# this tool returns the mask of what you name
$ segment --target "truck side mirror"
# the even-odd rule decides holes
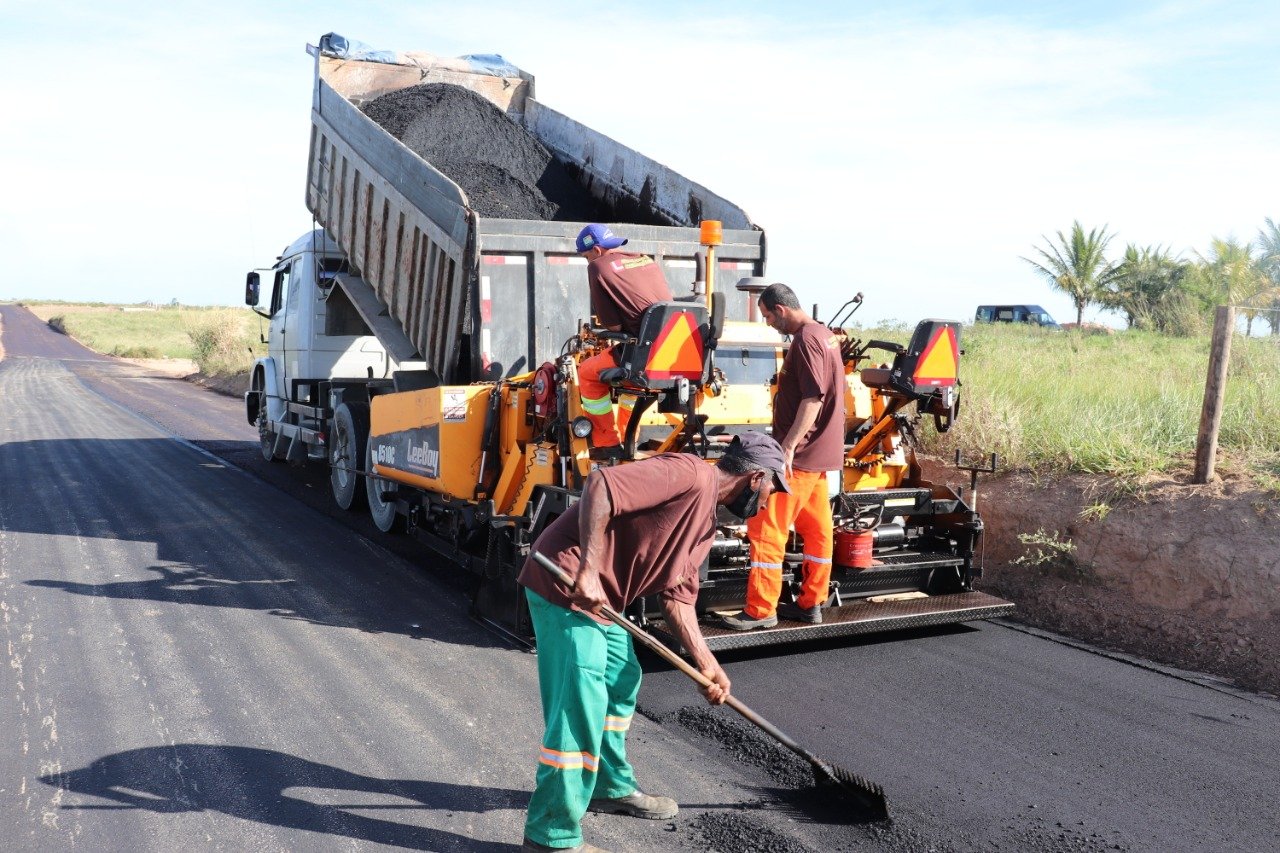
[[[245,294],[245,304],[251,307],[255,307],[259,304],[260,294],[260,275],[256,272],[249,272],[246,279]]]

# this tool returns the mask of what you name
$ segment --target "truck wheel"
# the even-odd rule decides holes
[[[330,440],[330,476],[331,490],[336,503],[345,510],[356,510],[364,500],[365,490],[360,488],[362,462],[365,458],[369,426],[368,406],[357,403],[343,403],[338,406],[334,413]]]
[[[264,460],[270,462],[278,462],[283,461],[283,455],[277,455],[274,451],[276,435],[268,430],[267,410],[264,403],[258,411],[257,424],[260,440],[260,451]]]
[[[396,484],[370,475],[365,481],[367,501],[372,519],[376,527],[382,532],[396,534],[403,533],[406,528],[406,518],[398,512],[394,500],[386,500],[383,496],[397,488]],[[372,445],[369,449],[369,471],[373,470],[373,450]]]

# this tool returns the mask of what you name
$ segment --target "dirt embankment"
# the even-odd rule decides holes
[[[118,360],[149,368],[167,376],[182,378],[221,394],[233,397],[242,397],[249,386],[249,371],[228,375],[211,375],[200,372],[197,362],[185,359],[152,359],[118,358]]]
[[[1143,483],[1140,496],[1109,500],[1106,480],[1082,475],[1039,479],[1025,474],[1012,474],[979,482],[980,509],[986,527],[984,588],[1018,603],[1018,620],[1105,647],[1178,667],[1218,675],[1250,690],[1280,694],[1280,501],[1240,477],[1201,487],[1169,478]],[[931,462],[925,468],[936,481],[959,483],[963,475]],[[1085,512],[1105,502],[1113,505],[1107,513]]]
[[[242,397],[249,388],[249,381],[250,373],[246,372],[232,375],[208,375],[201,373],[195,373],[187,377],[188,380],[222,394],[234,397]]]

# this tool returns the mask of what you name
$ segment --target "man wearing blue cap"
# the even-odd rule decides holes
[[[650,303],[672,300],[672,294],[659,265],[650,256],[619,251],[628,241],[616,236],[608,226],[595,223],[585,226],[576,239],[577,252],[588,260],[591,311],[600,326],[610,330],[638,335],[641,316]],[[592,423],[592,459],[610,460],[619,458],[621,441],[608,385],[600,380],[600,372],[617,366],[614,352],[610,349],[582,361],[578,366],[578,377],[583,408]],[[625,429],[629,411],[624,399],[621,428]]]

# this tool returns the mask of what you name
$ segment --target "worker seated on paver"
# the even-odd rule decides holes
[[[583,228],[576,240],[576,249],[588,262],[591,311],[599,326],[611,331],[622,331],[634,336],[638,334],[642,313],[651,303],[672,299],[672,294],[660,267],[651,256],[619,251],[628,241],[615,235],[608,226],[592,223]],[[621,457],[621,439],[613,408],[611,387],[600,377],[601,372],[618,366],[613,347],[578,363],[578,377],[582,406],[592,424],[592,459],[613,460]]]

